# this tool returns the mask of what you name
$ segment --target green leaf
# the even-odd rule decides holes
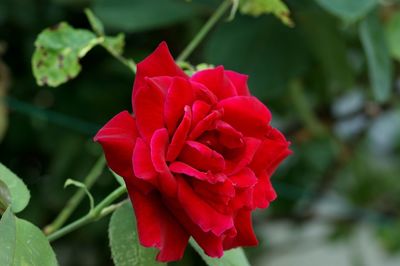
[[[0,190],[3,192],[0,192],[0,197],[5,197],[1,201],[5,204],[11,204],[12,211],[16,213],[22,211],[27,205],[30,199],[30,195],[29,191],[25,185],[20,178],[15,175],[15,174],[2,164],[0,162]],[[6,189],[3,187],[6,186]]]
[[[1,237],[0,246],[0,265],[5,266],[19,266],[23,265],[36,266],[49,266],[58,265],[55,255],[48,241],[40,229],[27,221],[18,218],[14,216],[10,209],[7,209],[0,221],[0,233]]]
[[[93,33],[87,30],[80,29],[76,29],[64,22],[63,22],[53,27],[49,28],[41,32],[35,42],[35,46],[36,48],[32,60],[33,73],[39,86],[47,85],[55,87],[75,77],[79,74],[81,67],[78,60],[83,57],[92,48],[102,40],[97,38]]]
[[[286,25],[293,26],[293,23],[290,17],[290,12],[288,8],[282,0],[240,0],[240,12],[244,14],[251,15],[257,17],[261,15],[266,14],[272,13],[278,18]]]
[[[126,202],[114,212],[111,218],[109,226],[109,238],[113,260],[116,266],[142,266],[165,265],[167,264],[156,262],[155,257],[157,253],[155,249],[142,247],[139,243],[138,237],[136,229],[136,224],[132,206],[130,202]]]
[[[113,55],[122,55],[122,54],[124,50],[125,40],[125,35],[122,33],[119,34],[115,36],[105,36],[102,45],[105,48]]]
[[[392,64],[382,27],[377,15],[374,11],[359,24],[359,33],[364,50],[366,54],[368,67],[369,76],[372,88],[373,96],[377,101],[382,102],[388,100],[391,94],[392,68]]]
[[[91,26],[94,32],[99,35],[102,36],[105,34],[104,31],[104,27],[102,23],[94,14],[90,9],[86,8],[84,11]]]
[[[198,13],[198,5],[193,3],[187,3],[183,1],[167,0],[121,0],[117,1],[111,0],[99,0],[94,2],[94,11],[107,27],[128,32],[132,32],[143,31],[163,27],[192,18],[196,14]]]
[[[391,16],[389,20],[385,26],[386,39],[390,50],[391,56],[397,60],[400,61],[400,12],[396,12]]]
[[[367,14],[370,11],[378,4],[378,0],[316,0],[320,6],[332,14],[346,21],[352,22],[361,18]]]
[[[6,185],[3,181],[0,180],[0,214],[4,213],[7,208],[11,205],[11,196],[9,191]]]
[[[195,250],[196,250],[206,263],[207,265],[212,266],[250,266],[250,264],[242,248],[237,248],[229,250],[224,252],[224,256],[220,258],[212,258],[206,255],[200,246],[192,239],[190,239],[190,243]]]

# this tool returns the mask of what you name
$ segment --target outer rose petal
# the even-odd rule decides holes
[[[237,94],[236,89],[229,79],[224,75],[224,69],[221,65],[217,67],[212,69],[208,69],[196,72],[191,78],[191,80],[203,84],[216,95],[218,99],[222,99],[238,95]]]
[[[125,178],[129,178],[132,177],[132,155],[138,133],[136,129],[135,120],[127,111],[123,111],[114,117],[105,125],[98,132],[94,138],[94,140],[98,142],[102,145],[109,167],[119,175]]]
[[[175,201],[168,200],[168,206],[173,213],[175,217],[179,220],[181,225],[185,228],[205,252],[208,256],[215,257],[222,257],[223,253],[222,237],[217,236],[211,232],[205,232],[201,229],[200,229],[198,225],[190,219],[188,215],[184,212],[179,204]]]
[[[132,105],[134,106],[135,100],[135,96],[137,91],[140,87],[144,86],[144,82],[145,77],[167,76],[178,77],[187,77],[185,73],[176,65],[174,60],[169,51],[167,44],[163,41],[156,49],[156,50],[142,61],[137,64],[137,71],[133,89],[132,101]]]
[[[133,107],[136,119],[137,126],[141,136],[148,142],[152,136],[155,130],[159,129],[164,127],[164,96],[161,90],[155,86],[147,85],[148,86],[139,87],[134,98],[134,103]]]
[[[263,208],[269,207],[269,203],[276,199],[277,196],[275,191],[270,181],[270,176],[265,172],[264,172],[259,175],[258,183],[255,185],[253,195],[253,203],[254,207]]]
[[[157,260],[164,262],[182,259],[189,238],[189,234],[181,226],[173,216],[168,211],[162,203],[162,199],[155,193],[151,193],[145,196],[135,190],[128,187],[130,197],[133,203],[137,224],[139,238],[141,245],[148,247],[155,247],[161,250],[160,251],[157,256]]]
[[[230,80],[235,87],[238,95],[246,96],[250,96],[249,88],[248,88],[247,84],[248,76],[246,75],[235,72],[236,71],[225,70],[225,74]]]
[[[258,244],[258,241],[254,233],[253,226],[252,228],[251,211],[249,210],[240,210],[237,214],[234,220],[236,231],[237,229],[237,234],[234,238],[229,237],[225,238],[223,245],[225,250],[233,248],[240,246],[254,246]]]
[[[224,109],[223,120],[245,135],[245,136],[262,137],[268,129],[268,125],[271,119],[271,114],[265,105],[261,103],[258,99],[254,97],[244,96],[238,96],[225,99],[219,102],[217,106]]]

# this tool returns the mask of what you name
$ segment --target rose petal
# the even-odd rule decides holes
[[[179,121],[182,117],[184,112],[184,107],[187,105],[191,106],[194,98],[193,91],[191,84],[187,79],[181,78],[174,78],[168,90],[165,102],[164,113],[165,119],[165,123],[170,134],[174,131]]]
[[[207,201],[207,203],[216,208],[215,209],[221,212],[226,214],[228,212],[226,207],[228,206],[229,201],[235,197],[235,189],[232,183],[228,178],[223,182],[212,184],[206,182],[195,180],[191,180],[191,184],[196,194],[197,194],[203,199]]]
[[[243,138],[243,134],[238,131],[231,126],[227,123],[221,120],[218,120],[216,124],[216,129],[219,133],[219,142],[226,147],[232,149],[242,147],[244,143]]]
[[[174,173],[181,174],[182,174],[193,177],[199,180],[206,181],[210,183],[214,183],[221,182],[225,181],[226,177],[225,175],[221,174],[218,173],[214,174],[210,172],[202,172],[182,162],[176,161],[172,163],[171,163],[169,167],[170,171]]]
[[[165,76],[160,76],[156,77],[150,77],[152,78],[146,77],[144,79],[145,81],[148,86],[152,86],[161,91],[164,96],[167,94],[168,90],[172,83],[174,78],[173,77]]]
[[[276,168],[286,157],[292,153],[288,148],[289,144],[287,142],[277,141],[266,139],[261,144],[254,156],[253,160],[250,164],[250,168],[254,170],[257,174],[262,171],[267,170],[270,175]]]
[[[222,113],[218,110],[214,110],[208,115],[204,118],[196,125],[194,127],[190,133],[189,136],[189,140],[193,140],[197,138],[206,131],[209,130],[214,129],[217,121],[222,117]]]
[[[223,253],[222,237],[217,236],[211,232],[205,232],[201,229],[199,227],[196,223],[192,221],[177,202],[167,199],[169,210],[173,212],[174,216],[178,219],[181,225],[186,229],[208,256],[213,257],[222,257]]]
[[[226,237],[223,243],[225,251],[226,250],[241,246],[255,246],[259,243],[253,231],[251,216],[251,211],[247,210],[240,210],[237,214],[234,220],[235,227],[237,231],[237,235],[234,237]]]
[[[261,141],[258,139],[248,137],[250,138],[244,138],[245,144],[244,148],[239,149],[238,148],[236,152],[232,151],[232,152],[229,156],[230,156],[234,157],[232,159],[228,158],[228,154],[225,156],[226,168],[224,172],[228,175],[232,175],[237,173],[245,167],[249,165],[253,158],[260,145]]]
[[[246,75],[235,72],[236,71],[225,70],[225,74],[235,87],[238,95],[246,96],[250,96],[249,88],[248,88],[247,84],[248,76]]]
[[[262,104],[258,99],[254,97],[244,96],[237,96],[225,99],[224,99],[218,103],[217,107],[223,108],[224,112],[222,120],[226,122],[242,133],[246,136],[258,137],[262,137],[268,129],[268,125],[271,119],[271,114],[265,105]]]
[[[196,72],[191,78],[192,81],[198,82],[204,85],[216,95],[218,99],[222,99],[234,96],[238,96],[235,88],[229,79],[224,75],[224,69],[221,65],[217,67],[212,69],[208,69]]]
[[[199,170],[216,172],[221,171],[225,168],[225,162],[223,156],[217,152],[211,149],[207,146],[201,143],[194,141],[186,141],[184,146],[179,156],[179,160]]]
[[[218,102],[218,100],[217,96],[204,85],[198,82],[192,80],[189,82],[191,82],[195,97],[196,100],[199,100],[207,103],[211,105],[216,105]]]
[[[138,135],[135,123],[135,120],[127,111],[123,111],[115,116],[100,129],[94,138],[94,140],[98,142],[102,145],[109,167],[119,175],[125,178],[131,178],[133,174],[132,171],[132,155],[137,136]]]
[[[237,173],[233,175],[229,176],[229,178],[233,183],[236,187],[243,188],[251,187],[255,185],[257,182],[257,178],[253,171],[246,167],[242,169]]]
[[[181,77],[187,78],[187,76],[176,64],[174,60],[169,51],[167,44],[163,41],[155,50],[154,52],[144,59],[144,60],[137,64],[137,70],[134,85],[133,87],[132,102],[133,107],[136,100],[135,101],[135,96],[139,88],[143,87],[145,82],[145,77],[167,76],[176,77],[176,76]]]
[[[200,100],[198,100],[193,103],[192,107],[193,121],[193,125],[197,125],[209,112],[211,108],[211,106],[205,102]]]
[[[160,89],[154,86],[146,86],[138,88],[134,101],[133,107],[136,118],[137,127],[140,134],[148,143],[154,132],[158,129],[164,127],[164,96]]]
[[[155,131],[151,140],[150,146],[151,150],[151,159],[153,163],[154,168],[159,174],[158,179],[159,183],[159,187],[162,191],[164,193],[169,196],[175,196],[177,189],[177,183],[174,177],[171,173],[166,163],[165,156],[168,143],[168,134],[167,129],[163,128]]]
[[[151,158],[150,149],[148,145],[141,138],[137,138],[132,158],[133,168],[134,173],[136,177],[147,181],[155,185],[156,179],[158,174],[155,170]]]
[[[170,144],[168,148],[166,159],[169,163],[170,162],[174,161],[181,151],[182,147],[183,147],[186,140],[191,126],[192,114],[189,106],[185,106],[187,107],[184,107],[185,113],[183,118],[173,136]]]
[[[263,208],[269,207],[269,203],[276,199],[277,196],[275,191],[270,181],[270,177],[267,172],[262,172],[258,177],[258,183],[255,185],[253,195],[253,203],[254,207]]]
[[[182,207],[193,222],[197,224],[205,233],[210,231],[216,235],[219,236],[229,229],[233,227],[233,221],[231,216],[224,215],[218,212],[200,198],[188,185],[183,179],[178,179],[178,199]]]
[[[129,194],[133,204],[136,218],[139,240],[142,245],[146,247],[157,247],[160,251],[157,256],[157,260],[163,262],[178,260],[182,258],[189,239],[189,235],[183,227],[179,223],[166,209],[162,203],[162,199],[155,193],[144,195],[131,189]]]

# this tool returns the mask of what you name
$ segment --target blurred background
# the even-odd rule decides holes
[[[279,197],[267,210],[257,211],[254,218],[255,229],[260,241],[259,247],[246,250],[252,265],[268,266],[359,265],[400,265],[400,1],[356,0],[286,0],[294,26],[289,28],[273,15],[250,16],[238,13],[232,21],[221,21],[189,58],[191,64],[209,63],[248,74],[251,91],[269,107],[273,115],[273,125],[282,130],[291,142],[294,153],[278,170],[272,179]],[[19,175],[29,187],[32,195],[30,206],[19,215],[42,228],[55,218],[75,189],[62,187],[67,178],[82,180],[101,153],[100,147],[93,142],[92,138],[97,129],[121,109],[130,110],[131,88],[134,78],[129,69],[113,58],[102,48],[96,47],[81,60],[82,72],[78,77],[57,88],[38,87],[32,74],[31,61],[36,37],[45,28],[64,20],[77,28],[89,28],[83,9],[89,6],[103,22],[108,34],[126,33],[125,56],[139,61],[148,54],[163,40],[167,41],[173,54],[178,55],[220,3],[216,0],[6,0],[0,0],[0,161]],[[53,243],[61,265],[112,265],[106,232],[108,217]],[[91,191],[98,201],[118,185],[106,170]],[[200,258],[189,247],[183,261],[173,265],[203,265]],[[78,218],[88,211],[86,200],[71,218]]]

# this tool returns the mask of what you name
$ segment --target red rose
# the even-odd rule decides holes
[[[276,198],[276,194],[270,182],[270,177],[276,168],[291,152],[288,148],[289,144],[278,130],[270,126],[271,115],[268,109],[256,98],[250,95],[247,85],[247,76],[219,67],[200,71],[189,77],[176,65],[165,43],[161,43],[155,51],[138,65],[132,95],[133,116],[127,111],[123,111],[110,120],[97,134],[94,139],[102,145],[109,167],[124,178],[136,215],[139,238],[142,245],[148,247],[155,247],[160,250],[156,260],[163,261],[178,260],[182,257],[190,236],[204,249],[205,253],[212,257],[221,257],[224,250],[240,246],[252,246],[258,243],[253,231],[250,212],[256,208],[265,208]]]

